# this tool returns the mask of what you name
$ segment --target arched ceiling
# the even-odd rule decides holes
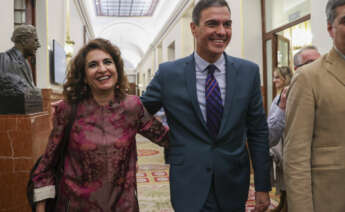
[[[180,4],[181,0],[159,0],[156,10],[153,14],[153,16],[145,17],[112,17],[98,16],[96,15],[95,0],[86,0],[84,1],[88,15],[90,19],[90,24],[91,24],[96,37],[104,38],[109,40],[119,47],[121,51],[123,59],[124,59],[126,72],[132,72],[141,60],[151,44],[170,16],[176,7]]]

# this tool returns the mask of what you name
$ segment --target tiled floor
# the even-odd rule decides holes
[[[140,210],[142,212],[173,212],[170,201],[169,174],[169,166],[164,164],[163,153],[163,149],[160,147],[148,141],[144,138],[138,134],[137,138],[138,160],[139,167],[137,175],[138,189],[138,195]],[[251,185],[247,205],[247,211],[251,211],[254,207],[255,202],[254,199],[254,194],[253,185]],[[271,208],[277,204],[277,198],[274,194],[274,192],[271,192]]]

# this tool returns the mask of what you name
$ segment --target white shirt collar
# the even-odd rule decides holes
[[[195,62],[198,67],[196,70],[201,70],[199,71],[204,72],[210,63],[205,60],[198,55],[197,52],[194,52],[194,56]],[[223,53],[220,58],[214,63],[213,64],[217,67],[217,71],[221,71],[223,66],[225,65],[225,58]]]

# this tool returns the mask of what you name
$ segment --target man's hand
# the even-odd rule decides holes
[[[254,212],[262,212],[266,211],[270,204],[270,200],[269,193],[267,192],[255,192],[255,203],[256,201]]]

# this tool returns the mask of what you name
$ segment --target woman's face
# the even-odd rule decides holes
[[[109,92],[114,95],[114,89],[118,79],[117,69],[114,61],[110,55],[102,50],[97,49],[89,52],[86,57],[86,62],[85,69],[86,77],[85,81],[89,86],[93,95],[103,94]]]
[[[284,87],[285,80],[275,71],[273,75],[273,82],[274,84],[277,89],[280,89]]]

